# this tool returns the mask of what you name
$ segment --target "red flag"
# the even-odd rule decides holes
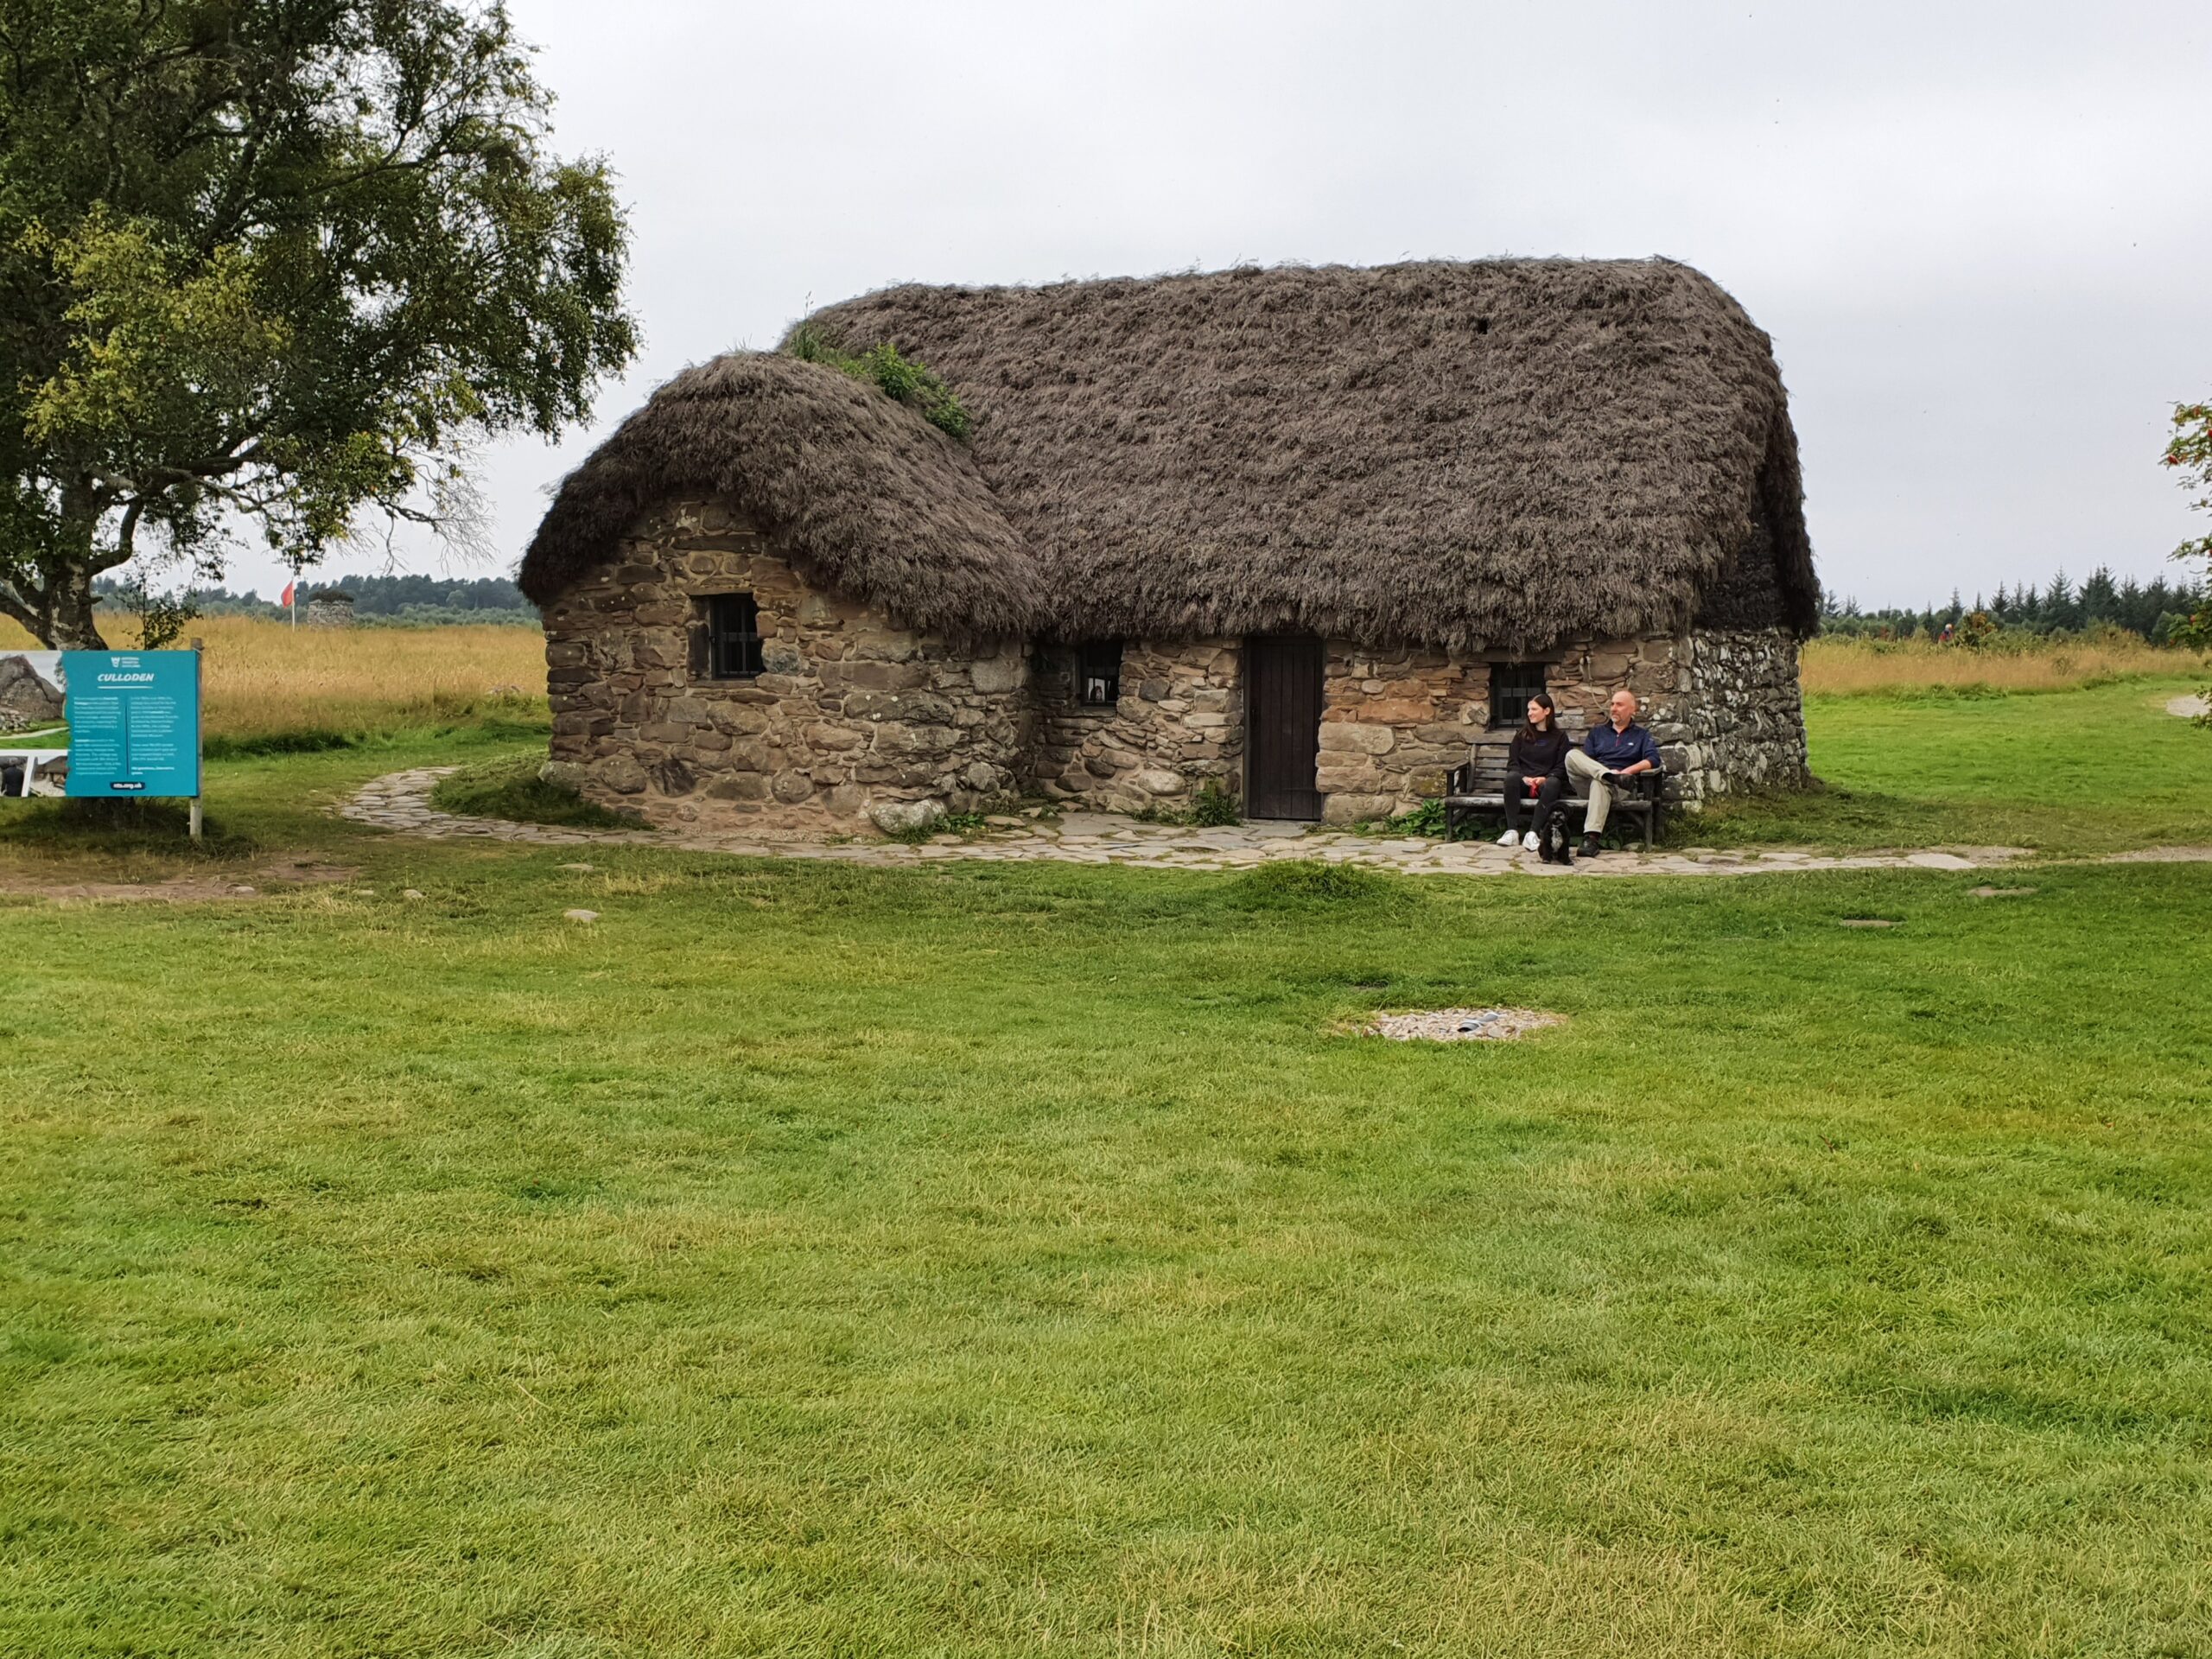
[[[296,583],[288,582],[280,597],[279,605],[289,607],[293,601]]]

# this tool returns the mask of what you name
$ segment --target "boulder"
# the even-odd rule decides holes
[[[873,804],[868,808],[868,817],[885,834],[901,834],[923,830],[944,818],[946,811],[942,803],[932,798],[915,801],[885,801]]]

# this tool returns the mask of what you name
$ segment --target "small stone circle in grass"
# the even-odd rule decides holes
[[[1363,1032],[1397,1040],[1458,1041],[1478,1040],[1510,1040],[1542,1028],[1564,1024],[1564,1015],[1529,1008],[1491,1007],[1446,1009],[1378,1014]]]

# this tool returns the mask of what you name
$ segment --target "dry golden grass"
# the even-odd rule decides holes
[[[1808,693],[1839,696],[1874,695],[1942,689],[1974,689],[1997,692],[2063,690],[2130,677],[2183,677],[2202,673],[2203,663],[2196,653],[2151,646],[2138,640],[2070,640],[2025,651],[1974,651],[1923,641],[1902,642],[1819,638],[1806,644],[1801,657],[1802,686]]]
[[[204,641],[206,730],[210,737],[249,738],[284,733],[368,731],[461,718],[489,709],[521,713],[544,708],[543,637],[535,626],[500,626],[318,630],[241,617],[213,617],[194,621],[188,633]],[[0,618],[0,649],[35,648],[35,643],[13,623]],[[104,625],[111,645],[124,649],[135,641],[135,626],[128,622]]]

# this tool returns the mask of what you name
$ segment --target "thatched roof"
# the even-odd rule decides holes
[[[1041,571],[1047,631],[1064,638],[1307,632],[1374,642],[1535,648],[1567,634],[1621,635],[1679,627],[1739,550],[1771,545],[1786,620],[1808,632],[1817,607],[1794,436],[1768,339],[1717,284],[1677,263],[1506,260],[1351,268],[1288,268],[1021,288],[896,287],[826,308],[811,320],[850,350],[889,340],[943,375],[976,416],[971,474],[952,463],[898,470],[901,482],[944,498],[903,498],[896,519],[929,524],[931,558],[975,518],[1009,526],[1019,545],[990,543],[989,563],[1005,569],[1026,549]],[[823,518],[823,492],[845,502],[934,432],[873,391],[878,419],[841,429],[868,438],[836,455],[778,427],[816,423],[816,383],[773,416],[758,407],[774,360],[739,355],[678,378],[565,485],[523,569],[533,598],[558,585],[650,497],[716,478],[738,503]],[[791,537],[826,569],[830,550],[864,566],[883,527],[853,504]],[[742,418],[701,412],[644,429],[672,392],[704,402],[716,377],[734,377],[754,403]],[[602,461],[626,442],[620,500],[603,499]],[[951,568],[916,573],[902,592],[959,585]],[[882,585],[864,592],[931,621]]]
[[[726,500],[765,528],[779,549],[821,587],[881,605],[912,623],[958,634],[1021,635],[1039,628],[1039,568],[997,507],[966,449],[877,391],[832,368],[771,353],[734,353],[684,371],[663,385],[562,484],[523,561],[517,580],[526,595],[541,607],[613,555],[617,540],[656,504],[685,497]]]

